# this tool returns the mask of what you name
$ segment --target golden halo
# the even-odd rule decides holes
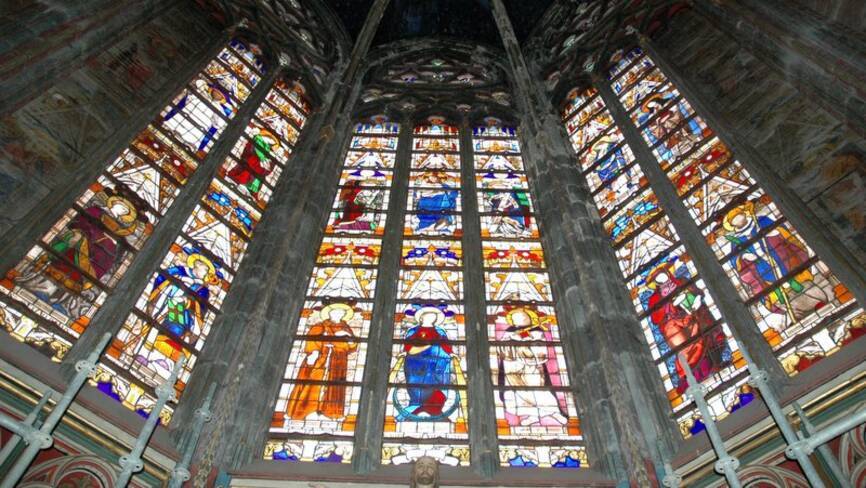
[[[208,276],[216,276],[216,270],[214,265],[210,259],[201,254],[197,253],[192,253],[187,259],[187,266],[190,268],[194,268],[196,262],[201,262],[205,263],[208,267]]]
[[[733,225],[732,221],[734,218],[744,213],[750,215],[754,214],[754,204],[751,202],[748,202],[736,207],[728,212],[725,216],[723,220],[723,226],[727,231],[732,232],[739,230]]]
[[[539,326],[540,322],[538,315],[536,312],[528,308],[523,307],[519,307],[511,310],[506,314],[506,321],[509,325],[514,326],[514,322],[513,315],[521,311],[530,317],[530,324],[520,328],[531,328]]]
[[[332,310],[339,309],[344,310],[346,313],[343,319],[343,321],[347,322],[353,318],[354,314],[354,309],[350,306],[344,303],[336,302],[338,303],[332,303],[322,308],[322,309],[319,313],[321,318],[325,320],[329,320],[329,315]]]
[[[641,105],[641,110],[645,113],[649,113],[649,104],[654,101],[658,101],[659,103],[663,105],[663,98],[660,94],[656,93],[647,98]]]
[[[259,136],[265,138],[265,137],[273,141],[272,146],[280,147],[279,139],[273,132],[267,129],[263,128],[259,128]]]
[[[420,317],[427,314],[431,313],[436,315],[437,319],[434,324],[436,325],[442,324],[445,320],[445,314],[437,307],[427,306],[421,308],[415,312],[414,316],[417,323],[421,324]]]
[[[107,198],[107,207],[110,208],[117,204],[121,205],[127,208],[128,212],[127,214],[116,218],[118,220],[126,224],[134,222],[137,217],[137,211],[133,204],[128,200],[122,197],[116,196],[112,196]]]

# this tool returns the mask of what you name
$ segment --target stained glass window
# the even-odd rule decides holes
[[[836,351],[857,332],[852,327],[856,319],[864,315],[852,295],[806,243],[748,172],[652,60],[639,49],[615,56],[614,61],[621,73],[612,79],[612,86],[652,151],[658,164],[664,169],[743,300],[749,307],[760,330],[788,372],[794,374],[805,369],[821,358]]]
[[[529,190],[515,130],[501,125],[497,119],[487,118],[488,125],[473,128],[474,162],[478,204],[480,214],[490,363],[494,393],[500,462],[503,466],[577,468],[586,465],[586,456],[575,405],[571,392],[554,307],[554,302],[535,216],[535,210]]]
[[[279,178],[284,171],[291,151],[304,124],[308,109],[305,103],[299,103],[302,86],[278,80],[270,89],[200,199],[156,271],[152,274],[134,307],[110,345],[99,366],[94,382],[100,390],[133,410],[146,416],[155,400],[154,388],[167,378],[179,358],[186,357],[187,362],[175,387],[180,398],[216,317],[221,313],[222,306]],[[228,100],[239,99],[252,91],[264,67],[234,44],[219,55],[219,67],[226,69],[236,83],[228,94]],[[163,423],[170,420],[171,410],[161,412]]]
[[[376,281],[393,175],[398,126],[384,121],[357,124],[345,159],[333,205],[306,292],[306,298],[279,393],[264,454],[265,459],[285,461],[350,462],[353,450],[352,444],[363,375]]]
[[[0,284],[0,298],[4,324],[13,337],[33,345],[57,362],[87,327],[91,319],[118,282],[213,145],[259,79],[263,66],[258,47],[241,39],[233,39],[199,74],[195,76],[151,124],[144,128],[35,245],[17,266],[8,271]],[[257,213],[239,203],[228,218],[254,220]],[[211,191],[228,203],[231,197],[215,186]],[[233,204],[208,201],[204,205],[229,207]]]
[[[462,199],[458,129],[433,116],[426,123],[415,127],[410,165],[407,211],[404,226],[394,326],[394,340],[384,423],[383,464],[406,464],[424,455],[430,455],[443,464],[464,465],[469,463],[468,432],[468,410],[465,330],[463,309],[462,236]]]
[[[604,103],[594,90],[572,91],[565,111],[566,126],[580,165],[578,169],[585,178],[600,214],[604,230],[608,233],[648,344],[683,436],[688,436],[704,428],[692,402],[684,397],[687,384],[684,371],[677,358],[677,353],[683,352],[697,379],[708,389],[708,403],[718,419],[753,398],[745,379],[744,364],[730,333],[690,258],[681,244],[676,230],[660,207],[654,193]]]

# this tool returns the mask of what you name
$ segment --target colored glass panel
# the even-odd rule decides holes
[[[188,360],[175,387],[179,399],[229,291],[278,178],[284,171],[295,137],[277,129],[290,123],[283,115],[273,112],[272,116],[252,119],[193,210],[156,271],[146,285],[135,306],[100,362],[94,383],[105,394],[146,416],[155,402],[154,388],[168,377],[175,363],[183,356]],[[258,82],[255,66],[244,53],[235,52],[226,66],[245,66],[239,83],[250,83],[250,88]],[[160,413],[163,423],[170,422],[170,408]],[[267,99],[279,88],[269,88]]]
[[[548,275],[526,175],[513,129],[483,130],[478,128],[474,130],[475,163],[481,230],[489,345],[488,354],[494,388],[494,408],[496,413],[500,463],[504,466],[537,467],[579,467],[586,464],[581,444],[582,436],[569,382],[553,302],[553,296]],[[487,133],[512,133],[511,139],[485,139]],[[483,154],[489,152],[509,152],[510,156]],[[572,450],[574,462],[566,462]]]
[[[443,461],[454,465],[468,463],[468,403],[464,321],[462,305],[463,294],[462,249],[459,238],[462,234],[461,157],[454,152],[459,149],[458,128],[443,124],[416,126],[410,165],[411,170],[397,290],[393,346],[385,405],[383,464],[400,464],[412,461],[425,452],[434,453]],[[465,459],[459,460],[448,453],[465,451]],[[391,444],[396,438],[400,440],[399,448]],[[415,447],[414,441],[423,441]]]
[[[743,362],[736,354],[736,346],[686,252],[680,244],[677,232],[660,206],[629,146],[623,142],[618,127],[609,127],[607,133],[617,133],[616,141],[596,151],[585,150],[577,156],[613,246],[635,308],[640,317],[646,339],[684,437],[701,430],[703,425],[692,403],[683,397],[686,386],[684,371],[676,355],[680,352],[684,353],[697,378],[708,389],[708,401],[718,419],[734,409],[730,399],[744,388]],[[614,89],[640,113],[641,100],[646,98],[641,90],[652,92],[658,87],[656,74],[647,75],[648,66],[632,55],[620,68],[624,73],[614,84]],[[603,113],[609,113],[594,89],[582,94],[576,92],[572,96],[583,97],[585,105]],[[583,123],[573,117],[567,125],[570,131],[577,131]]]
[[[124,274],[161,219],[184,189],[187,182],[238,108],[238,97],[226,91],[222,81],[211,77],[207,72],[218,69],[223,76],[236,79],[238,72],[215,59],[160,112],[157,121],[145,127],[74,203],[0,283],[3,305],[12,317],[16,310],[27,310],[27,315],[9,319],[12,335],[59,359],[76,339],[85,330],[93,316]],[[235,38],[218,56],[257,57],[258,47]],[[251,216],[258,213],[246,208]]]
[[[397,144],[398,125],[387,123],[363,123],[357,125],[345,159],[331,214],[322,239],[306,292],[307,300],[301,313],[272,418],[270,436],[263,454],[266,459],[285,461],[328,462],[350,462],[353,448],[349,439],[353,435],[360,397],[375,295],[376,282],[390,195],[394,154]]]
[[[713,132],[649,57],[637,49],[627,55],[637,61],[634,78],[652,79],[658,86],[635,110],[633,119],[642,126],[643,137],[652,147],[656,159],[675,185],[693,219],[700,227],[742,299],[750,308],[759,328],[790,374],[805,370],[818,359],[839,349],[850,335],[851,327],[864,316],[851,294],[812,250],[725,145],[716,138]],[[630,105],[629,92],[620,96],[626,106]]]

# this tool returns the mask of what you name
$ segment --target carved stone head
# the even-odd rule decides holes
[[[422,456],[416,460],[413,466],[410,483],[410,488],[438,488],[439,484],[439,469],[437,461],[433,458],[429,456]]]

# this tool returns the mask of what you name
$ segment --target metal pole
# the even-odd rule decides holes
[[[662,481],[663,486],[667,488],[679,488],[682,483],[682,477],[675,471],[670,462],[666,462],[664,465],[665,471],[665,475]]]
[[[825,484],[817,472],[809,456],[812,450],[807,451],[801,448],[800,439],[791,426],[769,383],[767,373],[754,364],[741,344],[740,351],[747,362],[750,373],[749,384],[758,389],[766,405],[789,447],[786,450],[786,456],[798,462],[807,479],[813,488],[824,488]]]
[[[112,337],[110,333],[106,333],[86,360],[79,361],[75,367],[77,372],[66,390],[39,430],[31,429],[31,433],[22,436],[28,446],[7,474],[0,488],[14,488],[40,450],[49,448],[53,443],[52,432],[65,414],[73,400],[89,377],[95,370],[98,359]]]
[[[859,425],[866,422],[866,409],[863,409],[853,414],[835,422],[817,432],[809,438],[803,439],[789,445],[786,450],[786,454],[791,457],[801,450],[804,455],[811,454],[818,447],[846,432],[853,429]]]
[[[184,482],[190,479],[191,475],[189,469],[190,464],[196,448],[205,423],[211,420],[210,406],[214,395],[217,384],[214,381],[210,386],[206,397],[201,407],[196,410],[194,416],[194,425],[190,440],[181,460],[176,465],[172,472],[171,478],[169,482],[169,488],[181,488]]]
[[[175,397],[175,383],[187,359],[183,355],[176,363],[168,379],[156,387],[157,401],[150,413],[130,453],[119,458],[119,465],[123,468],[117,479],[116,486],[123,488],[127,486],[133,474],[142,470],[144,466],[141,456],[145,449],[156,426],[160,413],[169,399]]]
[[[724,475],[730,488],[742,488],[736,473],[739,463],[738,459],[730,455],[727,451],[712,414],[706,401],[704,387],[696,380],[684,354],[679,352],[678,358],[681,365],[686,374],[689,386],[685,393],[694,400],[703,418],[707,433],[713,448],[717,455],[718,459],[714,466],[716,472]]]
[[[36,405],[20,423],[29,428],[33,428],[39,414],[53,395],[53,391],[48,390],[44,393]],[[16,433],[7,442],[0,451],[0,465],[2,465],[9,457],[22,439],[22,436]],[[0,413],[0,422],[6,422],[5,414]],[[8,429],[14,432],[13,429],[6,427]]]
[[[845,474],[829,446],[823,444],[817,447],[818,455],[827,465],[841,488],[853,488],[848,478]],[[800,418],[805,431],[810,438],[815,435],[817,430],[801,407],[799,403],[795,401],[791,404]]]

